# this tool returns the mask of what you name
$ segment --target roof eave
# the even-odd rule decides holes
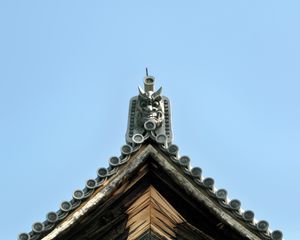
[[[50,240],[54,239],[71,227],[86,214],[100,204],[107,200],[116,189],[138,169],[146,162],[150,155],[157,163],[163,171],[165,171],[178,185],[182,186],[186,193],[198,200],[202,204],[211,210],[212,213],[217,216],[220,220],[225,222],[242,235],[251,240],[257,240],[262,239],[252,232],[240,222],[228,213],[218,204],[214,201],[203,191],[190,179],[186,175],[181,173],[173,162],[159,150],[157,149],[149,143],[143,147],[133,155],[130,158],[126,167],[121,167],[118,171],[118,173],[111,177],[94,195],[62,222],[55,227],[52,231],[43,238],[43,240]]]

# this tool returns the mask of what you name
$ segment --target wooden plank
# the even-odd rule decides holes
[[[134,240],[143,234],[148,229],[168,240],[181,237],[181,239],[196,239],[190,236],[198,236],[199,239],[211,240],[212,239],[239,239],[248,239],[257,240],[258,238],[235,219],[233,218],[210,198],[189,179],[185,175],[180,173],[180,169],[166,157],[163,153],[149,144],[147,147],[143,147],[136,153],[131,158],[129,162],[120,168],[118,174],[114,176],[99,189],[95,193],[87,202],[83,204],[63,222],[56,227],[44,240],[75,240],[73,239],[106,240],[117,239],[123,240],[127,239]],[[224,235],[215,225],[225,222],[227,226],[232,227],[232,234],[233,238]],[[208,224],[202,228],[192,224],[190,220],[186,218],[189,214],[199,218],[202,217],[201,224]],[[182,203],[188,203],[189,206],[194,206],[186,209],[184,204],[180,206],[172,204],[172,198],[179,198]],[[163,187],[155,189],[149,185],[156,181],[156,188],[161,183]],[[154,162],[158,169],[153,169],[149,167],[149,162]],[[212,235],[213,231],[218,232],[218,237],[211,238],[207,235]],[[163,193],[167,188],[169,196],[161,195],[157,190]],[[202,207],[195,211],[191,210],[197,208],[196,204]],[[175,188],[180,188],[185,193],[180,195],[182,192]],[[181,214],[188,209],[185,215]],[[207,210],[202,212],[202,208]],[[230,230],[228,227],[224,230]],[[192,235],[192,231],[196,234]]]

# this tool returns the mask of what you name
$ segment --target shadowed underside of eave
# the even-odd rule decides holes
[[[195,234],[199,235],[197,239],[207,239],[200,236],[201,232],[194,227],[187,222],[154,187],[153,186],[149,186],[141,197],[138,198],[130,207],[127,211],[128,217],[128,221],[126,227],[128,230],[128,240],[140,239],[145,233],[150,232],[154,234],[161,239],[171,240],[179,237],[183,239]],[[180,226],[184,226],[187,228],[184,229]],[[205,237],[205,234],[202,235]]]
[[[104,202],[96,206],[76,221],[75,223],[53,239],[60,240],[111,240],[144,239],[147,232],[152,234],[160,239],[176,239],[180,240],[197,239],[203,239],[207,240],[216,239],[229,240],[246,239],[217,218],[201,204],[188,196],[181,187],[177,184],[163,171],[158,166],[155,160],[149,156],[146,162],[139,167],[119,186],[111,194]]]
[[[135,198],[131,196],[132,201],[128,202],[128,206],[122,205],[117,205],[108,209],[108,211],[100,217],[91,223],[87,223],[84,221],[72,231],[65,235],[56,239],[69,239],[80,240],[84,239],[99,240],[138,240],[154,239],[169,240],[178,239],[185,240],[196,239],[213,240],[210,237],[189,223],[157,190],[154,186],[150,185],[147,188],[144,184],[145,188],[139,195],[141,196]],[[121,209],[125,210],[123,213]]]
[[[128,229],[129,234],[128,239],[136,239],[141,236],[147,231],[151,230],[159,234],[159,236],[165,237],[166,239],[170,239],[175,237],[174,229],[176,225],[181,223],[185,221],[183,217],[161,196],[153,186],[149,186],[141,197],[138,198],[130,207],[127,211],[128,217],[128,221],[126,226]]]

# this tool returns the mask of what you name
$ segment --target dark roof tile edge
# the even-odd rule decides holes
[[[217,189],[214,185],[214,179],[209,177],[207,178],[203,178],[202,171],[201,167],[196,167],[190,168],[190,161],[189,157],[185,156],[179,156],[179,149],[177,145],[173,144],[169,145],[167,148],[161,143],[160,147],[172,160],[175,164],[181,168],[183,172],[193,180],[200,188],[205,190],[207,194],[214,198],[218,203],[221,207],[229,211],[237,218],[243,221],[246,225],[257,233],[262,239],[271,240],[283,240],[283,233],[279,230],[270,230],[268,221],[263,220],[257,221],[254,217],[254,212],[250,210],[246,210],[246,211],[241,208],[241,202],[237,199],[230,200],[227,196],[227,191],[224,189]]]
[[[173,162],[178,166],[179,166],[186,176],[190,177],[193,181],[211,197],[223,208],[232,213],[232,215],[242,221],[251,229],[256,232],[258,236],[265,240],[283,240],[283,235],[280,230],[270,231],[268,222],[264,220],[256,221],[254,217],[254,212],[250,210],[244,211],[241,207],[240,201],[236,199],[230,200],[227,196],[227,191],[224,189],[218,189],[214,187],[214,178],[203,178],[202,169],[198,167],[190,168],[190,159],[186,156],[179,156],[179,149],[177,145],[173,144],[166,146],[162,143],[157,141],[153,134],[146,134],[142,142],[140,141],[133,146],[126,144],[121,147],[121,157],[111,157],[109,160],[109,168],[99,168],[97,171],[97,178],[86,180],[86,187],[82,190],[76,190],[74,191],[72,200],[62,202],[58,211],[47,213],[45,222],[37,222],[32,225],[32,231],[28,233],[20,233],[17,240],[39,240],[52,230],[71,213],[76,209],[88,198],[93,194],[95,190],[101,187],[105,181],[117,173],[118,167],[126,163],[129,159],[131,154],[137,151],[145,140],[150,137],[157,142],[163,152],[168,155]]]
[[[133,147],[126,144],[121,147],[121,153],[120,157],[111,157],[109,160],[109,168],[99,168],[97,171],[97,177],[94,179],[90,179],[86,181],[85,188],[82,190],[78,189],[73,192],[72,199],[69,201],[63,201],[60,206],[59,210],[55,212],[49,212],[46,216],[46,220],[42,222],[37,222],[32,225],[32,230],[28,233],[20,233],[17,240],[38,240],[45,236],[49,232],[55,228],[58,224],[68,216],[76,209],[99,188],[104,185],[103,183],[118,172],[118,167],[126,163],[129,159],[130,155],[138,150],[141,146],[141,144],[137,144],[137,145]]]

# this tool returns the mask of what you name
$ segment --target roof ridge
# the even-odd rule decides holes
[[[32,225],[32,231],[28,233],[20,233],[18,239],[21,240],[36,240],[41,239],[44,235],[52,230],[63,220],[83,203],[111,177],[115,175],[118,171],[119,166],[127,163],[133,153],[137,152],[146,141],[151,139],[159,148],[163,152],[178,166],[185,175],[192,179],[196,186],[205,191],[208,196],[212,198],[225,210],[229,212],[236,218],[242,221],[246,226],[254,231],[259,236],[263,239],[282,240],[284,236],[280,230],[270,231],[268,222],[264,220],[258,221],[254,218],[254,212],[250,210],[244,211],[241,207],[241,202],[236,199],[230,200],[227,196],[227,191],[224,189],[218,189],[214,187],[214,178],[204,178],[200,167],[190,168],[190,158],[187,156],[179,156],[179,150],[178,146],[172,143],[172,135],[170,105],[169,99],[165,96],[161,96],[161,88],[155,92],[154,87],[154,77],[150,76],[146,76],[144,80],[144,91],[139,87],[139,95],[131,99],[130,103],[128,119],[128,126],[126,134],[126,144],[121,147],[121,155],[118,157],[114,156],[109,159],[109,167],[97,169],[97,178],[87,180],[84,189],[75,190],[71,200],[62,202],[58,211],[47,213],[45,222],[37,222]]]
[[[258,221],[254,218],[254,212],[250,210],[244,211],[241,207],[241,202],[236,199],[230,200],[227,196],[227,191],[224,189],[217,189],[214,184],[214,179],[210,177],[204,178],[200,167],[190,167],[190,158],[187,156],[179,156],[179,147],[173,143],[166,148],[164,144],[162,144],[155,140],[156,144],[162,152],[166,154],[182,171],[187,176],[200,188],[206,192],[208,196],[212,198],[225,210],[230,212],[235,217],[242,221],[246,226],[255,231],[257,235],[266,240],[279,240],[283,239],[283,234],[280,230],[270,231],[268,222],[264,220]],[[114,156],[109,159],[109,167],[105,168],[99,168],[97,171],[97,178],[87,180],[85,188],[81,190],[74,190],[73,197],[70,201],[63,201],[60,206],[59,210],[55,212],[49,212],[46,216],[46,220],[43,222],[37,222],[32,225],[32,231],[28,233],[21,233],[18,238],[20,240],[36,240],[40,239],[52,230],[70,214],[80,206],[98,189],[102,187],[107,180],[118,173],[118,168],[128,162],[132,154],[138,151],[145,142],[145,138],[142,143],[137,144],[133,147],[127,144],[123,145],[121,148],[121,155],[118,157]]]

